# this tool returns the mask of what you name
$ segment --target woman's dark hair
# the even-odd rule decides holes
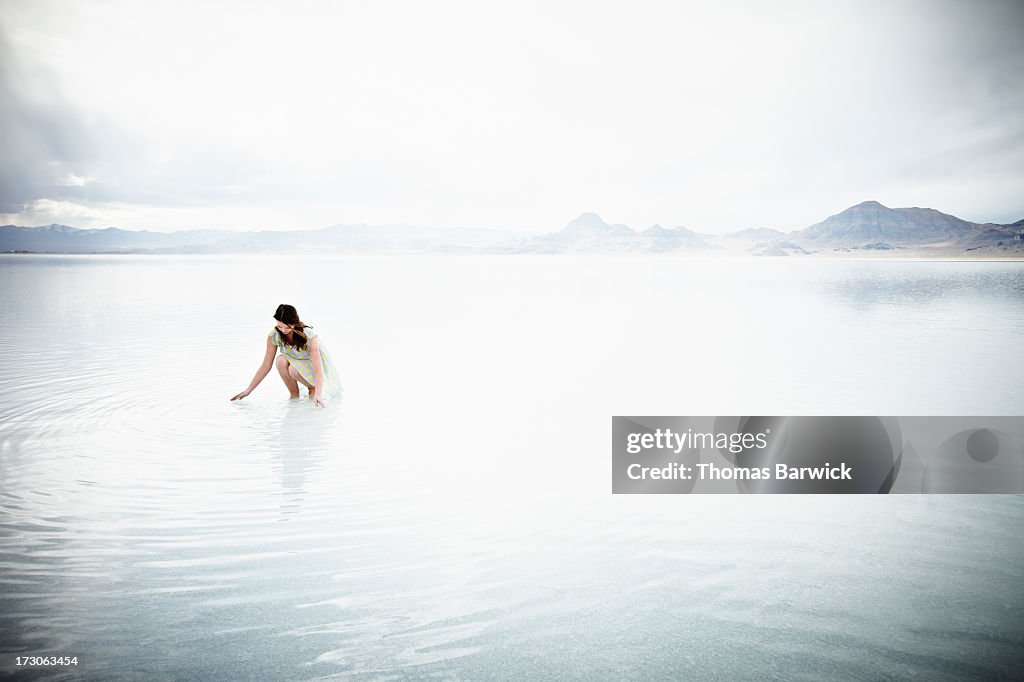
[[[281,304],[277,308],[273,316],[275,320],[282,322],[291,326],[293,330],[292,339],[290,343],[284,337],[279,330],[276,330],[278,337],[284,343],[300,350],[305,350],[308,342],[304,329],[311,326],[303,323],[300,319],[295,307],[287,304]]]

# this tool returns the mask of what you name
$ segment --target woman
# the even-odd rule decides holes
[[[283,304],[278,306],[273,316],[277,326],[268,333],[264,360],[246,389],[233,397],[232,401],[245,398],[257,387],[275,364],[292,398],[300,397],[299,383],[307,387],[316,407],[325,407],[325,388],[331,393],[340,392],[341,388],[338,373],[325,348],[320,345],[318,337],[311,327],[301,321],[294,306]],[[282,354],[274,359],[279,348]]]

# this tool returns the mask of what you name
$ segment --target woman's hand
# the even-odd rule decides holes
[[[246,397],[250,394],[250,390],[247,389],[239,393],[230,399],[232,401],[238,400]]]
[[[323,400],[319,395],[315,395],[317,396],[314,396],[314,407],[326,407],[326,403]]]

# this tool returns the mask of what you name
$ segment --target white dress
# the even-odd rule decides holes
[[[267,336],[287,359],[290,365],[294,367],[303,378],[311,384],[315,385],[314,370],[309,348],[309,344],[314,338],[318,338],[312,327],[306,327],[302,330],[307,338],[307,347],[301,350],[287,343],[275,326]],[[339,395],[342,390],[340,377],[328,351],[321,341],[319,348],[324,376],[323,393],[329,395]]]

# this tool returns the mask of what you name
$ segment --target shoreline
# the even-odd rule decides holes
[[[563,258],[570,257],[603,258],[625,258],[694,261],[714,261],[718,260],[741,261],[762,261],[766,260],[807,261],[902,262],[1024,262],[1024,251],[1020,254],[966,256],[917,254],[911,255],[823,254],[757,255],[738,252],[728,252],[714,255],[679,252],[672,253],[624,252],[512,253],[465,251],[445,252],[413,251],[401,251],[332,252],[293,251],[276,253],[258,252],[204,253],[166,253],[114,251],[106,252],[6,251],[0,252],[0,256],[42,256],[79,257],[109,256],[156,257],[160,258],[173,257],[231,258],[292,257],[340,258],[363,257],[504,257],[510,258],[529,257]]]

